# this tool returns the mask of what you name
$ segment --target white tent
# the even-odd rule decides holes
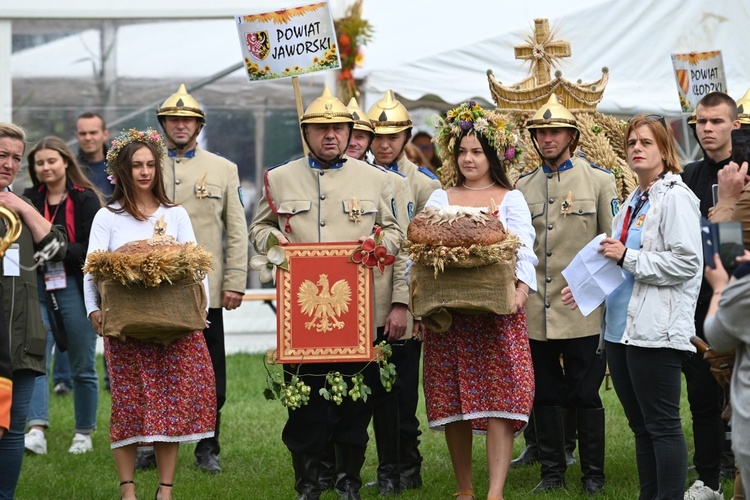
[[[668,116],[680,116],[680,109],[670,54],[716,50],[722,51],[729,92],[735,99],[741,97],[750,85],[750,3],[746,0],[675,0],[643,1],[612,0],[559,17],[541,15],[535,17],[548,17],[558,36],[572,43],[572,57],[562,60],[560,68],[564,77],[570,80],[594,81],[600,77],[602,66],[610,69],[609,84],[598,109],[605,113],[627,115],[640,111],[654,112]],[[463,15],[456,12],[453,31],[445,34],[457,43],[458,47],[403,64],[364,72],[365,82],[363,89],[369,95],[382,95],[389,87],[408,100],[417,101],[431,95],[453,104],[473,97],[491,101],[486,71],[492,69],[496,78],[508,86],[526,77],[528,68],[514,58],[513,47],[522,43],[532,27],[501,34],[466,44],[462,42],[461,34],[472,29],[472,21],[460,22]],[[497,1],[496,6],[472,14],[500,20],[506,4]]]

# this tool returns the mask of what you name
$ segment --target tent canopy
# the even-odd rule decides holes
[[[564,79],[593,81],[599,78],[603,67],[609,67],[610,80],[598,109],[604,113],[628,115],[641,111],[655,112],[667,116],[677,116],[681,114],[670,54],[721,50],[730,94],[736,98],[741,97],[750,85],[750,31],[750,4],[745,0],[722,0],[714,3],[701,0],[665,0],[657,2],[611,0],[559,17],[543,15],[535,17],[550,17],[550,23],[557,31],[557,37],[572,42],[572,57],[562,60],[560,66]],[[527,77],[528,67],[514,58],[514,47],[522,43],[531,30],[527,27],[464,44],[462,37],[450,34],[459,46],[403,64],[362,72],[365,79],[363,90],[369,94],[380,95],[390,88],[417,105],[426,95],[434,102],[435,95],[447,103],[455,104],[474,97],[491,102],[486,71],[492,69],[496,78],[508,86]],[[501,2],[494,7],[487,7],[482,15],[494,19],[501,19]]]

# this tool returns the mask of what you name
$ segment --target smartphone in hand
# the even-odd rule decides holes
[[[746,128],[742,129],[736,129],[731,131],[732,149],[731,157],[733,162],[737,163],[740,167],[744,161],[750,163],[750,129]]]
[[[712,223],[705,218],[702,223],[702,230],[704,257],[705,264],[713,268],[714,266],[714,256],[717,252],[726,271],[730,273],[739,265],[735,258],[744,255],[743,230],[742,222],[737,221],[729,221],[716,223]]]

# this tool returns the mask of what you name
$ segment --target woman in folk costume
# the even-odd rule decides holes
[[[123,498],[135,499],[134,473],[137,447],[139,443],[154,443],[160,484],[156,494],[157,499],[171,499],[179,443],[192,443],[213,435],[215,418],[215,392],[211,360],[201,331],[197,329],[167,344],[138,340],[128,337],[104,338],[105,354],[110,371],[112,404],[110,439],[120,480],[120,492]],[[102,285],[92,273],[92,262],[103,252],[112,252],[129,243],[138,240],[153,241],[171,236],[179,243],[195,242],[195,237],[187,211],[169,201],[163,187],[161,163],[165,151],[162,137],[153,130],[139,131],[133,129],[114,140],[106,158],[115,186],[111,203],[99,211],[94,219],[89,242],[85,281],[85,295],[87,311],[96,333],[104,335],[104,326],[101,299]],[[148,305],[144,299],[142,312],[133,311],[132,315],[147,314]],[[117,302],[106,307],[117,308]]]
[[[532,364],[526,331],[525,304],[529,294],[536,289],[535,267],[537,263],[533,250],[535,234],[526,202],[520,191],[514,190],[502,166],[514,161],[521,152],[516,150],[517,134],[497,116],[470,101],[449,112],[446,119],[437,119],[437,139],[446,175],[452,177],[448,189],[435,191],[426,206],[435,207],[449,219],[462,214],[498,219],[509,237],[519,242],[514,279],[511,265],[506,284],[510,314],[463,314],[451,310],[452,321],[448,330],[440,333],[428,329],[424,339],[424,390],[430,428],[444,428],[459,491],[456,495],[459,500],[473,499],[472,472],[472,432],[486,432],[489,479],[488,499],[502,499],[504,484],[512,455],[514,436],[526,426],[533,403],[534,381]],[[497,284],[492,295],[499,299],[501,285]]]

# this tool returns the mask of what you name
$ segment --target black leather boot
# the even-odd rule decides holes
[[[519,456],[515,459],[511,460],[510,465],[511,468],[519,467],[533,464],[538,461],[538,452],[533,411],[527,425],[523,432],[526,446]]]
[[[605,479],[604,472],[605,448],[605,415],[604,408],[587,410],[577,410],[577,421],[579,436],[579,453],[581,465],[582,476],[581,480],[584,491],[590,496],[595,496],[602,493]]]
[[[335,490],[338,495],[339,500],[361,500],[360,489],[362,487],[361,470],[365,460],[365,447],[335,444],[336,464],[336,475]]]
[[[329,441],[326,446],[321,458],[320,464],[319,481],[321,491],[333,490],[336,474],[336,468],[335,449],[333,442]]]
[[[423,483],[421,472],[421,464],[423,459],[418,448],[420,442],[417,438],[409,442],[400,441],[400,485],[402,490],[407,489],[416,489],[421,487]]]
[[[394,397],[390,397],[374,405],[373,416],[373,428],[375,436],[378,459],[377,480],[376,484],[368,483],[365,487],[378,486],[380,496],[400,495],[400,449],[398,400]]]
[[[217,413],[214,433],[213,437],[203,439],[198,442],[195,449],[195,466],[201,470],[212,474],[223,472],[219,462],[220,444],[219,440],[220,428],[220,413]]]
[[[534,409],[534,414],[539,455],[539,460],[541,464],[541,480],[531,493],[541,493],[553,490],[566,488],[565,476],[566,466],[564,431],[564,409],[560,407],[540,407]]]
[[[298,500],[319,500],[321,495],[321,491],[319,483],[320,465],[321,458],[320,455],[304,454],[292,454],[292,458],[295,476],[295,490],[299,493]]]
[[[566,461],[567,467],[571,467],[577,463],[574,453],[578,436],[577,431],[577,423],[576,410],[573,408],[566,408],[565,413],[565,439]]]

